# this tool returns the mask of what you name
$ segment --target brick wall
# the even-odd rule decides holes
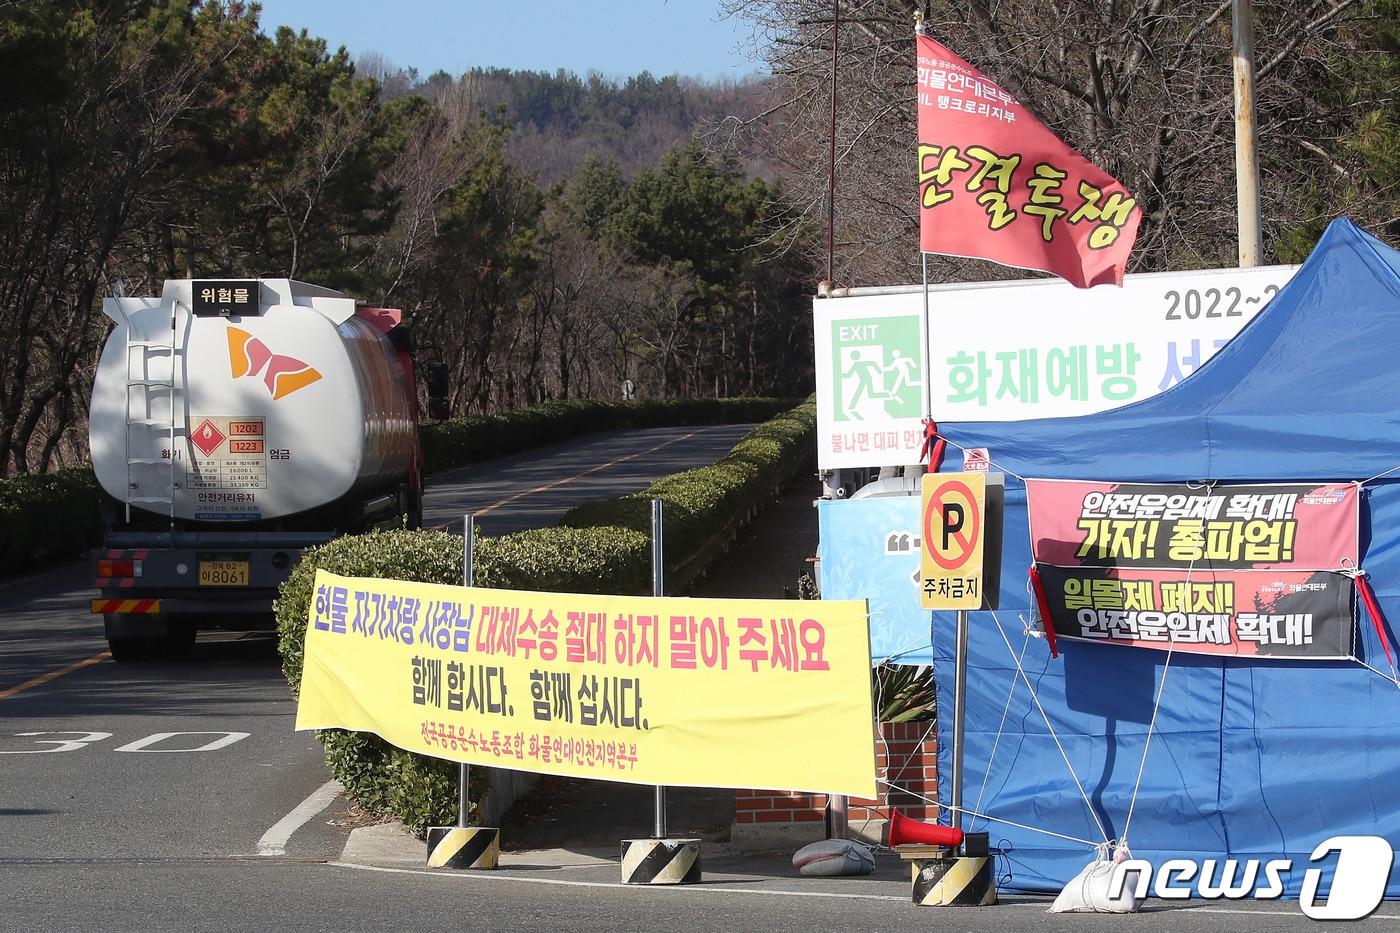
[[[775,823],[819,822],[824,820],[827,799],[825,795],[752,790],[735,790],[735,821],[740,824]]]
[[[881,723],[882,741],[877,742],[877,776],[882,781],[889,781],[904,790],[895,790],[882,783],[878,785],[880,794],[876,800],[853,798],[848,803],[848,819],[851,824],[868,819],[886,819],[890,805],[912,819],[936,820],[938,811],[936,805],[924,802],[921,797],[937,800],[937,761],[936,732],[931,722]]]
[[[908,818],[933,821],[937,818],[937,807],[926,803],[914,794],[933,799],[937,797],[936,748],[935,731],[931,722],[881,723],[881,740],[876,745],[878,779],[890,781],[913,794],[878,784],[880,793],[877,799],[849,799],[848,820],[854,837],[864,825],[876,832],[881,828],[891,804]],[[767,836],[764,830],[788,826],[800,830],[805,823],[814,834],[825,820],[826,795],[756,790],[735,790],[736,836]]]

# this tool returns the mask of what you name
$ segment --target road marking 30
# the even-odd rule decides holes
[[[227,747],[248,737],[251,733],[234,731],[190,731],[186,732],[166,732],[156,733],[115,748],[113,752],[148,753],[182,753],[213,752]],[[149,747],[170,739],[181,736],[206,736],[220,736],[194,748],[155,748]]]
[[[217,751],[232,745],[250,736],[248,732],[208,731],[191,731],[187,732],[163,732],[152,734],[113,749],[114,752],[135,753],[196,753]],[[90,732],[79,730],[54,730],[16,733],[17,737],[34,738],[34,744],[55,746],[50,748],[10,750],[0,750],[1,755],[74,752],[111,737],[111,732]],[[152,748],[152,746],[180,736],[219,736],[195,747],[187,748]],[[36,737],[47,735],[60,736],[79,736],[71,739],[41,739]]]

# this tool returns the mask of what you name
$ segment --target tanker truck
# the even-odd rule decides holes
[[[92,464],[103,493],[104,542],[94,555],[97,589],[90,611],[102,615],[112,656],[119,661],[184,653],[203,629],[250,631],[273,628],[272,599],[305,550],[340,535],[386,525],[417,527],[421,521],[422,478],[411,335],[398,310],[366,307],[338,292],[288,279],[166,280],[160,297],[105,298],[102,310],[115,323],[101,354],[92,392],[89,431]]]

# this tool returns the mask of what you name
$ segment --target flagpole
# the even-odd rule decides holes
[[[929,282],[928,265],[928,254],[921,250],[922,284],[922,331],[921,335],[922,345],[923,369],[922,376],[924,384],[923,403],[923,417],[925,421],[932,419],[932,388],[931,384],[932,360]]]
[[[950,823],[953,828],[962,829],[962,795],[964,771],[964,747],[968,622],[966,611],[958,611],[956,618],[954,672],[954,690],[950,793],[951,812]],[[924,370],[924,418],[927,425],[933,418],[932,351],[928,264],[928,254],[920,246],[923,300],[922,319]],[[915,12],[915,31],[917,36],[927,35],[922,12]],[[934,467],[932,455],[927,470]]]
[[[920,246],[922,277],[922,330],[923,382],[924,386],[923,401],[923,418],[926,423],[933,418],[932,383],[932,360],[928,262],[928,255]],[[915,12],[915,30],[916,36],[926,35],[926,28],[922,12]],[[921,217],[920,228],[923,222]]]

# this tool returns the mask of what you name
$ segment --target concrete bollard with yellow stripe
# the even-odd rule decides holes
[[[984,856],[955,856],[921,859],[915,862],[912,895],[913,903],[918,906],[989,906],[997,903],[993,854]]]
[[[647,839],[622,840],[621,876],[623,884],[653,885],[695,884],[701,880],[700,839]]]
[[[489,870],[497,868],[500,854],[499,829],[492,827],[473,826],[469,827],[430,827],[428,831],[428,868],[436,868]]]

